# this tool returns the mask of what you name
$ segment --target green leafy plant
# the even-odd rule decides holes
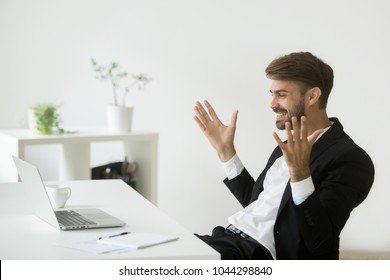
[[[36,130],[41,134],[64,134],[65,130],[60,126],[61,122],[60,115],[58,114],[58,110],[59,106],[57,105],[46,103],[42,103],[36,105],[32,107],[36,123]]]
[[[119,63],[115,62],[111,62],[107,64],[100,64],[92,57],[91,62],[96,75],[95,77],[99,80],[105,80],[110,81],[112,88],[114,103],[115,106],[125,106],[127,97],[129,94],[131,89],[137,86],[138,90],[142,90],[152,79],[146,74],[141,73],[137,74],[131,74],[126,71],[121,70]],[[122,94],[122,98],[120,102],[118,99],[118,95],[120,91]]]

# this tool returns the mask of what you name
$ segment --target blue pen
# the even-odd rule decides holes
[[[124,235],[130,234],[132,232],[121,232],[123,233],[119,233],[114,235],[103,237],[99,237],[98,240],[100,240],[104,238],[112,238]]]

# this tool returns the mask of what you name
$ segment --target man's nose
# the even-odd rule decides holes
[[[270,104],[270,108],[274,110],[275,109],[278,107],[276,98],[274,97],[276,96],[272,96]]]

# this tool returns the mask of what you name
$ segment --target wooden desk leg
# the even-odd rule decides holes
[[[90,159],[90,143],[71,143],[69,144],[61,144],[60,154],[59,173],[59,178],[61,181],[72,180],[87,180],[91,178]]]

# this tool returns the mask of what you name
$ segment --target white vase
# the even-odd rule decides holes
[[[37,133],[37,127],[36,123],[37,123],[34,113],[34,110],[30,108],[27,111],[27,117],[28,127],[31,132],[36,133]]]
[[[133,115],[134,107],[126,107],[122,106],[108,105],[106,110],[107,114],[107,123],[108,131],[114,133],[126,132],[130,132],[132,128]]]

